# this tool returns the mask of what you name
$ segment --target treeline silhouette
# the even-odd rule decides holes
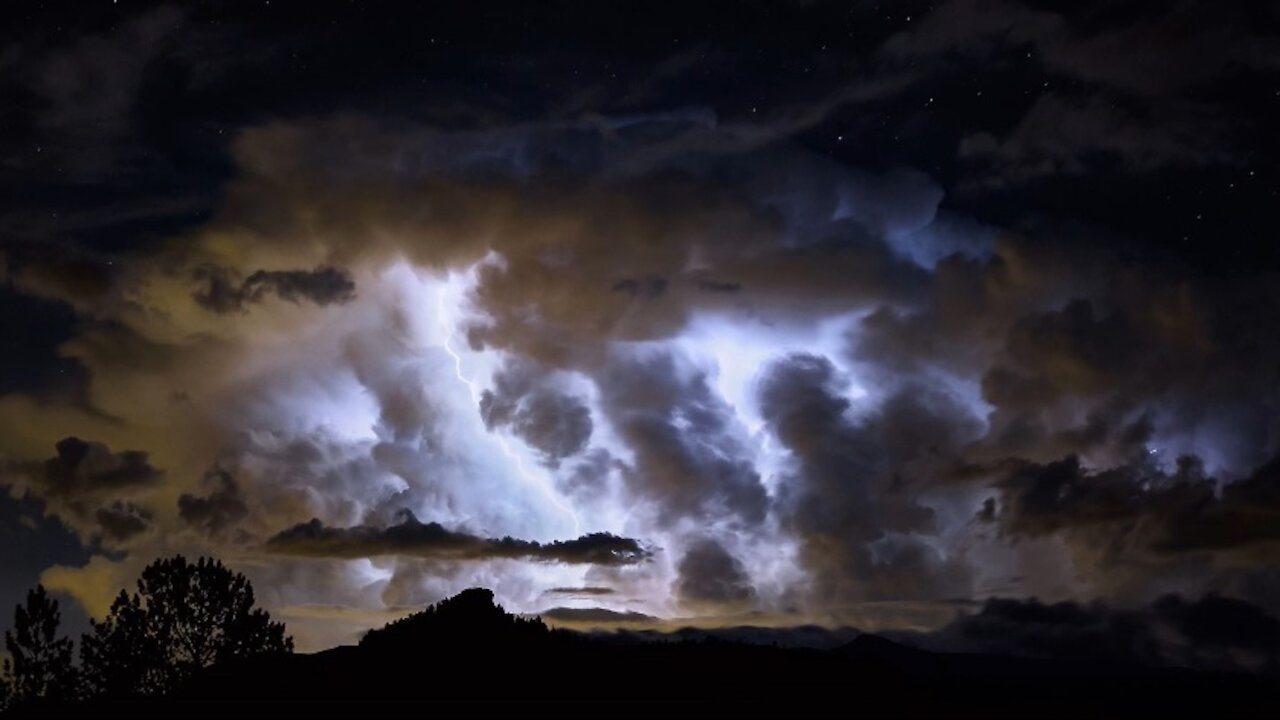
[[[1274,677],[992,656],[932,653],[866,634],[831,650],[752,645],[715,638],[655,640],[615,634],[586,634],[548,627],[539,619],[506,614],[487,589],[471,589],[363,636],[359,644],[311,654],[291,654],[281,626],[254,612],[248,583],[228,582],[220,569],[218,581],[174,583],[200,595],[204,587],[235,588],[189,616],[202,618],[186,627],[214,634],[205,641],[161,628],[153,630],[180,649],[164,648],[165,660],[123,665],[117,691],[103,690],[74,675],[88,672],[84,650],[80,670],[67,670],[71,644],[55,637],[57,608],[38,588],[21,612],[40,639],[24,647],[26,667],[57,667],[27,687],[46,692],[46,699],[14,707],[17,715],[75,717],[253,717],[257,716],[364,717],[376,712],[433,716],[679,717],[693,715],[771,717],[814,716],[1099,717],[1164,715],[1170,717],[1280,716]],[[120,616],[149,611],[153,591],[117,601]],[[50,694],[67,678],[88,697],[56,702]],[[192,568],[221,566],[206,560],[191,566],[175,558],[160,574],[185,576]],[[239,597],[234,612],[223,612],[228,596]],[[247,634],[232,628],[255,627]]]
[[[253,589],[247,578],[226,568],[220,561],[203,557],[192,563],[180,555],[155,561],[144,569],[132,595],[122,589],[102,622],[91,620],[91,631],[80,637],[78,665],[73,662],[73,639],[59,636],[61,617],[58,602],[40,585],[28,592],[25,603],[16,607],[13,628],[4,634],[8,656],[0,673],[0,710],[60,707],[79,700],[161,695],[174,690],[202,669],[237,658],[293,652],[293,644],[282,623],[273,622],[267,612],[256,607]]]
[[[831,650],[744,644],[711,636],[696,640],[645,640],[611,633],[587,634],[548,627],[541,621],[506,614],[487,589],[471,589],[366,635],[357,647],[342,647],[311,655],[264,657],[214,667],[192,679],[173,700],[185,699],[167,710],[196,706],[230,712],[240,707],[271,714],[359,717],[377,708],[440,716],[670,717],[707,716],[790,717],[798,716],[1107,717],[1128,715],[1280,717],[1280,700],[1272,677],[967,654],[941,654],[912,648],[867,633]],[[166,710],[156,705],[148,710],[160,715]]]

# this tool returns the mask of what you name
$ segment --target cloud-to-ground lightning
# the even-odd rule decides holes
[[[509,441],[501,431],[493,430],[489,434],[504,455],[510,459],[522,479],[539,490],[556,509],[570,519],[573,525],[575,536],[581,535],[581,523],[576,512],[561,499],[547,476],[543,473],[534,472],[527,467],[522,456],[511,447]],[[462,359],[451,344],[456,333],[456,323],[452,318],[446,296],[449,284],[446,280],[438,295],[438,318],[444,332],[442,347],[453,360],[455,378],[467,388],[472,400],[478,409],[482,394],[477,383],[464,374]]]

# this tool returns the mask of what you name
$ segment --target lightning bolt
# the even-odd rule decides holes
[[[531,471],[526,466],[523,457],[512,449],[505,435],[498,431],[487,433],[495,442],[501,452],[511,460],[523,480],[541,492],[555,508],[570,519],[573,525],[575,538],[582,534],[580,521],[575,511],[563,502],[545,474]],[[442,346],[453,360],[455,376],[459,382],[466,386],[473,401],[478,407],[481,397],[481,392],[476,383],[464,374],[462,358],[454,349],[452,344],[456,331],[456,323],[451,321],[451,314],[446,296],[449,284],[447,281],[440,291],[438,298],[438,318],[446,334]]]

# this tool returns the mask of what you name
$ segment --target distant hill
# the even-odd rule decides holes
[[[682,627],[670,631],[621,629],[612,631],[595,631],[590,634],[597,639],[625,642],[721,641],[755,645],[818,649],[832,649],[846,644],[861,634],[857,629],[850,627],[827,628],[815,625],[807,625],[784,627],[764,627],[745,625],[736,625],[716,628]]]
[[[396,655],[421,651],[424,642],[436,647],[446,647],[455,652],[478,648],[545,643],[552,634],[539,618],[525,618],[507,613],[495,603],[493,594],[489,589],[471,588],[421,611],[369,632],[361,640],[360,647],[371,653]]]
[[[29,710],[22,716],[95,717],[220,717],[261,716],[358,717],[387,712],[429,717],[505,716],[604,717],[716,715],[783,717],[802,716],[907,716],[1130,717],[1135,715],[1280,717],[1280,692],[1270,677],[1030,660],[1010,657],[932,653],[868,634],[829,650],[750,644],[714,637],[658,639],[604,638],[546,627],[540,620],[516,617],[501,610],[488,590],[472,589],[367,635],[360,644],[308,655],[275,656],[211,668],[169,698],[122,698]]]

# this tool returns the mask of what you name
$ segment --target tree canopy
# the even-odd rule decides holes
[[[135,594],[121,590],[103,621],[91,621],[91,631],[80,638],[80,668],[72,666],[73,640],[57,636],[61,619],[58,604],[41,585],[29,592],[25,603],[16,607],[13,630],[5,632],[5,646],[10,656],[0,674],[0,709],[38,699],[61,700],[99,696],[154,695],[167,693],[202,668],[236,658],[291,652],[294,646],[282,623],[272,621],[268,613],[257,606],[252,585],[244,575],[231,571],[216,559],[201,558],[194,562],[177,556],[155,561],[143,570]]]
[[[10,657],[3,664],[3,692],[0,698],[15,704],[42,697],[65,697],[70,695],[75,683],[75,676],[72,660],[73,640],[57,637],[61,616],[58,601],[49,596],[42,584],[34,589],[29,591],[25,603],[15,607],[14,627],[5,633],[5,647]]]
[[[267,612],[255,606],[254,590],[246,577],[227,568],[218,560],[203,557],[193,563],[180,556],[155,561],[144,570],[137,584],[137,593],[131,596],[122,591],[116,598],[107,617],[83,638],[81,657],[86,686],[90,692],[116,694],[153,694],[165,692],[198,670],[229,659],[292,651],[293,645],[282,623],[273,622]]]

